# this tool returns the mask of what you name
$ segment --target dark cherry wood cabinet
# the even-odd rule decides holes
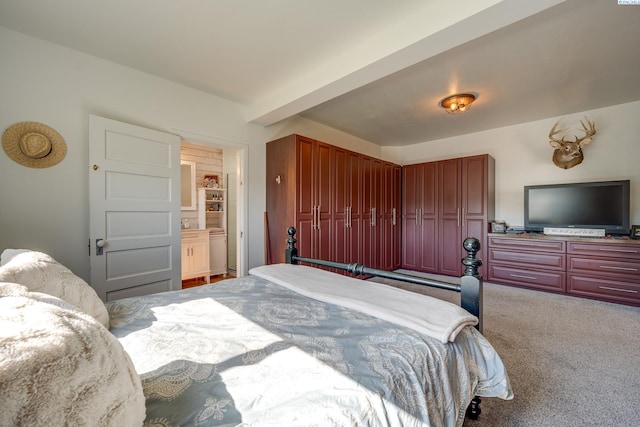
[[[438,273],[438,259],[437,255],[438,229],[437,209],[438,205],[437,188],[438,176],[436,163],[426,163],[402,166],[402,268],[432,273]]]
[[[382,164],[382,205],[380,219],[381,233],[383,238],[381,254],[381,269],[386,270],[392,270],[400,268],[401,264],[401,250],[400,246],[401,238],[400,214],[401,198],[401,167],[397,165],[386,162]]]
[[[513,236],[491,234],[489,238],[489,268],[488,281],[498,283],[560,293],[618,303],[640,306],[640,242],[628,239],[551,237],[537,234],[528,234]]]
[[[495,202],[494,191],[494,159],[489,154],[403,166],[403,233],[402,264],[403,268],[454,276],[462,275],[463,267],[460,261],[465,255],[462,242],[465,237],[475,237],[480,240],[482,247],[478,255],[480,259],[486,259],[486,244],[489,221],[493,219]],[[480,270],[482,275],[487,273],[484,265]]]
[[[487,261],[489,265],[487,280],[498,283],[509,284],[542,290],[562,293],[566,292],[566,242],[559,240],[527,239],[504,236],[490,235],[488,242],[489,257]]]
[[[362,224],[361,205],[362,183],[360,159],[361,155],[341,148],[334,148],[332,162],[334,182],[334,187],[332,209],[332,221],[333,255],[335,261],[346,263],[361,259],[361,240]]]
[[[570,241],[567,247],[568,267],[567,290],[569,294],[635,305],[640,305],[640,244],[631,244],[628,240],[625,245],[620,243],[586,242],[578,242]]]
[[[460,262],[460,253],[462,241],[461,216],[462,212],[461,201],[461,159],[452,159],[437,162],[438,174],[438,238],[437,242],[438,264],[438,273],[453,276],[460,275],[463,266]],[[473,236],[479,239],[483,242],[482,236]]]
[[[360,262],[375,268],[399,269],[400,224],[398,220],[400,182],[399,177],[400,166],[298,135],[292,135],[267,143],[266,206],[266,263],[283,262],[286,245],[286,228],[293,224],[297,227],[298,249],[301,256],[344,262]]]

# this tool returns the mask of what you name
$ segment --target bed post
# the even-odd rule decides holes
[[[467,252],[467,256],[460,261],[465,265],[465,270],[460,282],[461,284],[461,307],[477,317],[479,322],[476,328],[482,333],[483,319],[483,280],[481,275],[478,271],[483,262],[475,256],[480,249],[480,243],[478,239],[471,237],[464,240],[463,247]]]
[[[461,306],[472,314],[478,317],[479,322],[476,328],[482,333],[483,315],[483,280],[478,270],[482,263],[480,259],[476,258],[476,254],[480,249],[480,242],[475,238],[466,238],[463,243],[463,247],[467,252],[467,256],[460,261],[465,265],[465,271],[461,279]],[[480,405],[481,401],[480,397],[474,395],[466,411],[466,416],[473,420],[477,420],[481,413]]]
[[[290,264],[298,264],[297,260],[294,260],[294,256],[297,256],[297,249],[294,244],[298,241],[295,238],[296,229],[293,227],[289,227],[287,230],[289,237],[287,240],[288,247],[285,251],[285,263]]]

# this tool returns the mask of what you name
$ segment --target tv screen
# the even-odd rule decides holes
[[[530,231],[542,231],[544,227],[575,228],[602,229],[609,234],[628,234],[630,213],[630,180],[618,181],[594,182],[567,184],[525,186],[525,230]]]

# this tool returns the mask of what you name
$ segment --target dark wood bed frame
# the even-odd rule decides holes
[[[483,297],[483,279],[479,272],[482,261],[475,256],[480,249],[480,243],[478,239],[472,237],[464,239],[463,246],[468,255],[460,261],[466,268],[460,279],[460,285],[448,283],[416,276],[371,268],[359,263],[343,263],[302,257],[298,256],[298,252],[295,246],[296,241],[295,234],[297,230],[293,227],[289,227],[287,231],[289,236],[287,240],[288,246],[285,251],[285,263],[296,264],[300,262],[346,271],[356,276],[362,275],[380,277],[458,292],[461,294],[461,307],[477,317],[479,321],[476,327],[482,333]],[[474,396],[465,414],[472,419],[478,419],[481,412],[480,406],[481,400],[478,396]]]

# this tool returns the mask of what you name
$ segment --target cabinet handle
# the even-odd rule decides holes
[[[604,248],[599,248],[598,251],[613,252],[631,253],[635,254],[639,252],[636,250],[628,249],[630,250],[620,249]]]
[[[375,227],[376,225],[376,209],[377,208],[373,207],[371,209],[371,226]]]
[[[352,216],[351,218],[352,212],[352,207],[348,207],[348,227],[351,228],[352,224]]]
[[[457,208],[457,226],[459,229],[460,225],[460,208]]]
[[[392,225],[395,226],[396,224],[396,208],[392,208]]]
[[[318,205],[317,208],[317,229],[320,230],[320,205]]]
[[[638,270],[637,268],[627,267],[608,266],[604,265],[600,265],[599,268],[604,269],[616,270],[629,271],[637,272]]]
[[[533,280],[537,280],[537,277],[528,276],[515,274],[510,274],[511,277],[520,278],[528,279]]]
[[[629,289],[623,289],[610,287],[604,286],[599,286],[599,289],[615,291],[619,292],[634,293],[638,294],[638,291]]]
[[[419,213],[419,209],[416,209],[416,226],[419,226],[419,217],[420,219]]]

